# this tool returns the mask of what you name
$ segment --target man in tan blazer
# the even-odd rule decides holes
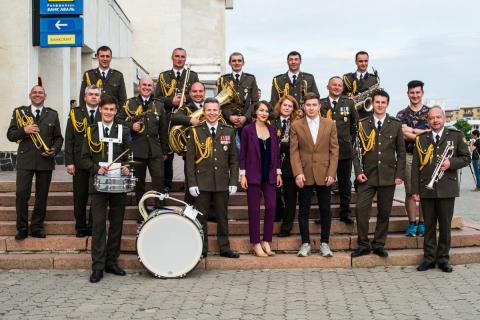
[[[321,255],[330,258],[333,254],[328,246],[331,222],[330,199],[331,199],[330,186],[334,183],[338,162],[339,150],[335,121],[320,116],[320,105],[319,96],[314,93],[307,93],[305,99],[304,110],[306,117],[296,121],[291,125],[290,148],[290,155],[293,173],[297,185],[300,189],[299,194],[299,213],[298,217],[302,242],[298,256],[305,257],[311,253],[308,222],[313,190],[315,189],[318,199],[321,218]]]

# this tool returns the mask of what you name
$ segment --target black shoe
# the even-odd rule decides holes
[[[321,224],[321,219],[315,219],[314,223],[318,225]]]
[[[82,238],[88,236],[88,234],[87,230],[80,230],[76,231],[76,237],[78,238]]]
[[[381,257],[385,257],[384,258],[388,257],[388,253],[387,250],[384,249],[384,247],[378,247],[373,250],[373,253]]]
[[[230,250],[226,251],[220,252],[220,256],[222,257],[233,258],[239,258],[240,256],[237,252]]]
[[[19,230],[16,235],[15,238],[15,240],[23,240],[27,238],[28,236],[28,231],[26,230]]]
[[[431,262],[423,262],[422,264],[417,267],[417,271],[427,271],[427,270],[435,268],[435,263]]]
[[[443,262],[445,263],[440,263],[438,264],[439,270],[440,268],[442,272],[450,273],[453,272],[453,268],[452,267],[448,262]]]
[[[100,281],[103,277],[103,271],[101,270],[93,270],[91,275],[90,278],[90,282],[92,283],[96,283]]]
[[[358,249],[352,252],[351,255],[352,258],[363,256],[365,255],[369,255],[371,251],[370,250],[369,248],[358,248]]]
[[[280,234],[279,232],[278,237],[288,237],[292,234],[290,232],[284,231],[280,231]]]
[[[87,230],[86,231],[86,235],[88,236],[92,236],[92,231],[93,230],[89,229]]]
[[[33,231],[31,232],[31,236],[37,238],[46,238],[46,235],[44,231],[43,230],[39,230],[37,231]]]
[[[126,272],[116,264],[113,264],[113,265],[105,267],[105,272],[110,273],[121,276],[125,276],[126,274]]]
[[[342,217],[341,216],[340,221],[341,221],[347,224],[353,224],[354,222],[353,218],[349,215],[346,216]]]

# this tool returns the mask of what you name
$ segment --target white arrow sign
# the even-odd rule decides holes
[[[61,30],[61,27],[65,27],[69,25],[65,23],[61,23],[61,20],[59,20],[55,23],[55,27],[59,30]]]

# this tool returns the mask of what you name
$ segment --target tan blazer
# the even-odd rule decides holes
[[[305,185],[325,185],[325,180],[327,176],[335,177],[338,163],[339,149],[335,121],[321,117],[319,127],[316,143],[314,144],[306,118],[301,119],[294,121],[291,127],[290,138],[290,155],[293,174],[296,178],[296,176],[303,173],[306,179]]]

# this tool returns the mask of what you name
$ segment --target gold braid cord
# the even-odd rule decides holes
[[[275,88],[277,92],[279,99],[289,94],[289,83],[286,83],[283,91],[281,91],[276,78],[273,79],[273,80]]]
[[[366,155],[365,154],[373,149],[375,145],[375,137],[376,135],[375,130],[371,130],[369,135],[367,135],[363,126],[361,122],[359,122],[359,127],[358,134],[362,145],[362,149],[363,149],[362,155]]]
[[[348,90],[349,91],[347,95],[350,97],[355,96],[357,92],[357,82],[355,79],[352,84],[349,79],[347,74],[343,76],[343,81]]]
[[[80,122],[76,120],[74,109],[72,108],[70,111],[70,117],[72,124],[74,128],[77,133],[84,133],[87,127],[88,127],[88,123],[87,118],[82,118],[84,119]]]
[[[132,120],[132,117],[140,117],[142,113],[142,109],[143,110],[141,105],[138,105],[137,109],[134,112],[130,110],[129,106],[129,102],[128,100],[124,106],[125,114],[126,112],[127,116],[126,120],[127,122]],[[141,133],[144,131],[145,127],[144,123],[142,122],[141,121],[139,133]]]
[[[50,150],[49,148],[44,141],[39,132],[33,134],[29,134],[30,139],[31,139],[35,146],[38,150],[47,152]],[[16,113],[16,118],[17,126],[18,128],[22,128],[26,126],[34,123],[33,117],[30,117],[25,114],[23,116],[21,115],[19,109],[21,108],[17,108]],[[19,143],[23,140],[21,139],[16,142]]]
[[[416,138],[416,146],[419,157],[420,166],[419,170],[422,171],[424,167],[432,162],[432,159],[434,148],[433,144],[430,144],[426,150],[423,149],[420,142],[420,138],[418,135]]]
[[[329,119],[332,119],[333,118],[332,113],[333,115],[332,109],[329,109],[327,112],[325,117]]]
[[[98,153],[102,152],[103,155],[104,147],[104,143],[101,141],[96,142],[92,140],[91,133],[91,127],[87,127],[86,134],[87,136],[87,140],[90,151],[94,153]]]
[[[91,86],[92,85],[90,77],[88,73],[88,71],[86,72],[85,73],[86,82],[87,86]]]
[[[205,159],[211,156],[212,154],[213,144],[213,140],[211,137],[207,137],[206,141],[204,145],[200,143],[197,133],[195,128],[192,128],[194,142],[196,146],[196,148],[200,156],[199,157],[195,162],[195,164],[198,164]]]
[[[103,83],[102,79],[98,79],[96,85],[98,88],[103,89]]]
[[[168,90],[167,87],[169,86],[167,85],[163,76],[163,74],[160,74],[160,79],[159,81],[162,88],[163,93],[165,97],[168,97],[172,95],[176,87],[177,82],[176,79],[172,79],[172,80]]]

